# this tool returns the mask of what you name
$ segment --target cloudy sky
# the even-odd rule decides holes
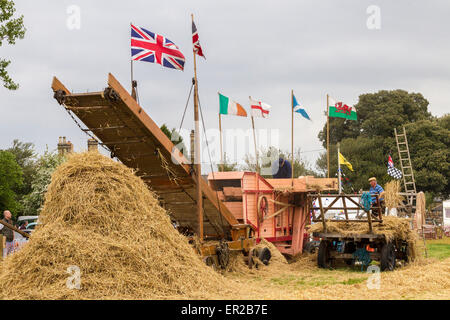
[[[278,132],[280,148],[289,150],[291,128],[290,93],[292,88],[297,98],[305,107],[313,120],[309,122],[297,114],[295,120],[295,147],[304,151],[303,156],[312,164],[319,155],[321,146],[317,136],[325,121],[326,94],[350,104],[356,103],[360,94],[386,89],[402,89],[413,92],[421,92],[430,102],[429,111],[438,116],[449,112],[450,89],[450,44],[448,36],[450,29],[450,1],[383,1],[379,0],[277,1],[210,1],[138,1],[16,0],[17,13],[23,14],[27,31],[25,38],[13,46],[3,45],[0,50],[0,57],[11,59],[10,74],[21,86],[16,92],[0,87],[0,149],[9,147],[15,138],[34,143],[38,152],[55,149],[58,136],[67,136],[79,151],[86,148],[86,137],[53,99],[51,87],[52,76],[57,76],[69,89],[77,92],[100,91],[106,86],[107,73],[111,71],[128,89],[130,78],[130,22],[165,36],[177,44],[187,58],[184,72],[163,68],[158,65],[142,62],[135,63],[134,73],[139,85],[140,102],[148,113],[159,125],[166,123],[170,128],[179,126],[193,75],[190,14],[194,14],[200,38],[207,60],[200,59],[198,63],[199,91],[208,130],[218,129],[218,90],[248,108],[248,95],[253,96],[273,106],[269,119],[255,119],[256,128]],[[228,116],[222,122],[224,130],[251,129],[251,119]],[[80,29],[69,28],[67,22],[73,22],[72,5],[80,9]],[[372,5],[380,9],[380,29],[367,28],[374,25]],[[192,105],[182,126],[189,131],[193,126]]]

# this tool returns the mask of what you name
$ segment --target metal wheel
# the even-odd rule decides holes
[[[330,248],[330,244],[329,242],[325,240],[321,240],[319,247],[318,254],[318,267],[323,268],[329,268],[331,267]]]
[[[268,265],[271,258],[271,253],[269,249],[270,248],[265,247],[258,250],[258,258],[264,265]]]
[[[381,271],[393,271],[395,267],[396,261],[395,245],[391,242],[388,242],[383,245],[381,249],[381,261],[380,265]]]
[[[356,246],[354,242],[347,242],[345,245],[344,253],[348,253],[352,254],[355,252],[356,248]],[[344,261],[348,266],[352,266],[355,264],[355,260],[354,258],[352,259],[344,259]]]
[[[268,212],[268,201],[266,196],[261,196],[258,198],[257,209],[258,219],[259,223],[262,223],[264,221],[264,217],[267,216]]]
[[[219,264],[222,269],[226,269],[227,265],[228,266],[230,258],[230,251],[228,247],[228,245],[225,241],[221,241],[217,247],[216,250],[216,252],[218,259]]]

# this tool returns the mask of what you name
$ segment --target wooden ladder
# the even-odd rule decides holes
[[[407,138],[405,127],[403,125],[403,133],[399,134],[396,128],[394,128],[395,135],[398,152],[399,158],[402,174],[404,184],[404,188],[406,193],[416,194],[416,188],[413,169],[412,166]],[[415,201],[415,196],[408,197],[409,205],[415,206],[414,199]]]

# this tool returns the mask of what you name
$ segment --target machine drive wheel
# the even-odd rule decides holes
[[[226,269],[229,263],[230,257],[230,251],[226,242],[223,241],[222,240],[216,248],[216,254],[218,258],[218,262],[220,266],[222,269]]]
[[[304,252],[312,254],[315,253],[316,248],[315,248],[314,244],[310,241],[308,242],[304,245],[303,250]]]
[[[348,242],[345,247],[344,252],[345,253],[349,253],[353,254],[356,250],[356,246],[354,242]],[[355,263],[355,259],[344,259],[345,263],[349,266],[353,266]]]
[[[391,242],[388,242],[383,245],[381,249],[381,259],[380,263],[381,271],[393,271],[395,267],[396,261],[395,245]]]
[[[258,253],[258,258],[264,265],[268,265],[271,258],[271,253],[269,249],[270,248],[265,247],[261,249],[260,249]]]
[[[318,254],[318,267],[323,268],[330,268],[331,266],[330,249],[330,245],[329,241],[321,240],[319,247]]]

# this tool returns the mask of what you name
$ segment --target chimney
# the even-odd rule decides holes
[[[70,142],[72,141],[68,141],[67,143],[68,147],[66,148],[68,148],[67,152],[69,153],[73,153],[74,149],[74,147],[72,143]]]
[[[61,137],[61,135],[58,140],[57,150],[59,155],[64,155],[68,153],[73,152],[73,144],[69,141],[67,141],[65,136]]]
[[[97,140],[91,138],[89,139],[88,139],[87,143],[88,147],[88,151],[98,151],[98,144]]]

